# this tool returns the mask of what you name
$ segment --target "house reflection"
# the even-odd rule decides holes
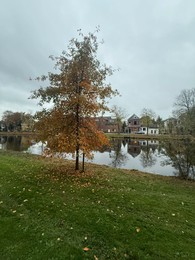
[[[6,146],[7,138],[6,136],[0,136],[0,149],[4,150]]]
[[[132,140],[129,140],[127,147],[127,152],[134,158],[138,156],[141,152],[141,146],[139,141],[134,139],[130,139]]]
[[[156,162],[156,158],[154,154],[159,144],[159,141],[155,140],[134,140],[134,139],[129,141],[127,149],[128,149],[128,153],[134,158],[138,156],[138,154],[140,158],[140,162],[143,167],[144,168],[148,167],[152,167]]]

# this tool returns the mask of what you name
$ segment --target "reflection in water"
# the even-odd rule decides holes
[[[176,170],[175,175],[185,179],[195,179],[195,143],[194,141],[186,140],[181,141],[173,140],[175,141],[163,142],[162,146],[163,148],[163,152],[169,159],[164,161],[163,164],[166,165],[172,165]]]
[[[18,136],[0,136],[0,149],[6,150],[17,151],[23,151],[27,149],[31,144],[29,137],[25,136],[26,137]]]
[[[0,143],[2,148],[0,149],[8,150],[17,151],[21,151],[21,143],[22,137],[20,136],[1,136],[0,139]]]
[[[127,138],[111,139],[111,147],[103,149],[100,151],[95,152],[93,163],[110,165],[117,168],[137,169],[142,171],[155,173],[165,175],[175,175],[186,179],[191,178],[195,179],[195,143],[189,140],[181,141],[173,140],[175,141],[166,141],[160,142],[156,140],[138,140]],[[0,136],[0,149],[7,150],[23,151],[31,153],[42,154],[44,148],[42,143],[32,143],[29,137],[13,136]]]
[[[130,139],[129,138],[127,149],[129,154],[134,158],[138,156],[141,152],[141,146],[138,140]]]
[[[148,140],[145,142],[147,142],[146,146],[143,146],[142,148],[142,152],[140,156],[140,161],[142,165],[144,168],[147,167],[151,167],[155,164],[157,160],[155,154],[154,156],[155,151],[154,146],[152,146],[148,144]]]
[[[124,166],[126,159],[127,161],[127,157],[126,155],[122,150],[121,148],[123,144],[124,147],[124,143],[123,141],[122,143],[123,139],[112,139],[111,142],[111,151],[109,155],[109,156],[111,159],[111,166],[115,168],[120,168],[123,164]]]

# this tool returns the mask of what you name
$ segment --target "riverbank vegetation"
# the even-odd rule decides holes
[[[164,177],[132,171],[117,169],[91,164],[87,164],[86,172],[75,174],[74,163],[70,161],[60,161],[56,159],[44,159],[40,157],[18,153],[9,153],[0,151],[0,158],[0,231],[0,259],[7,259],[195,259],[195,250],[194,246],[195,236],[194,232],[195,228],[194,220],[195,210],[195,181],[182,181],[173,177]]]

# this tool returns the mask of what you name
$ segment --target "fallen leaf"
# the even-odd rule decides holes
[[[138,227],[136,229],[137,234],[139,232],[140,232],[141,229]]]
[[[83,248],[84,251],[86,252],[90,250],[88,247]]]

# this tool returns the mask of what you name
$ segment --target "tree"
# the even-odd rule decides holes
[[[22,118],[22,130],[25,131],[32,131],[33,129],[34,122],[34,118],[32,114],[28,113],[23,113]]]
[[[5,122],[7,130],[9,131],[13,131],[15,130],[20,131],[21,129],[22,117],[22,113],[18,112],[14,112],[7,110],[8,111],[4,111],[2,118],[3,121]]]
[[[176,109],[179,114],[182,114],[188,112],[193,108],[195,107],[195,88],[191,88],[193,89],[185,89],[181,91],[181,92],[176,99],[176,103],[175,101],[174,106],[178,109]]]
[[[122,132],[125,133],[126,131],[127,124],[126,121],[123,121],[122,126]]]
[[[151,124],[152,122],[153,124],[156,115],[155,114],[151,109],[145,108],[142,110],[141,117],[141,123],[145,126],[147,127],[147,135],[148,133],[148,128]]]
[[[159,132],[161,133],[163,128],[164,128],[164,124],[163,120],[159,115],[156,120],[156,123],[159,128]]]
[[[180,94],[178,96],[175,103],[174,104],[175,108],[176,108],[174,112],[173,112],[177,118],[180,123],[180,132],[186,134],[190,134],[195,135],[195,88],[191,88],[193,89],[186,89],[182,90]]]
[[[67,52],[63,51],[59,57],[49,56],[55,63],[56,73],[49,72],[47,76],[44,75],[35,79],[50,82],[49,86],[41,87],[37,90],[33,92],[32,98],[40,98],[40,105],[53,101],[53,107],[49,109],[44,109],[36,114],[37,121],[36,128],[39,134],[39,138],[43,141],[47,140],[51,152],[62,152],[71,153],[72,155],[76,154],[75,169],[79,171],[79,156],[81,152],[89,158],[92,150],[108,144],[108,139],[102,132],[97,130],[96,124],[94,119],[100,112],[109,111],[107,99],[114,95],[118,95],[118,91],[111,88],[110,84],[106,83],[106,77],[113,74],[113,69],[101,64],[96,55],[99,44],[98,45],[96,34],[90,33],[84,37],[80,30],[79,37],[82,39],[72,39],[69,43]]]
[[[118,129],[118,133],[122,132],[121,131],[122,125],[122,121],[125,117],[125,112],[123,108],[122,110],[122,108],[115,105],[112,107],[112,113],[116,121]]]

